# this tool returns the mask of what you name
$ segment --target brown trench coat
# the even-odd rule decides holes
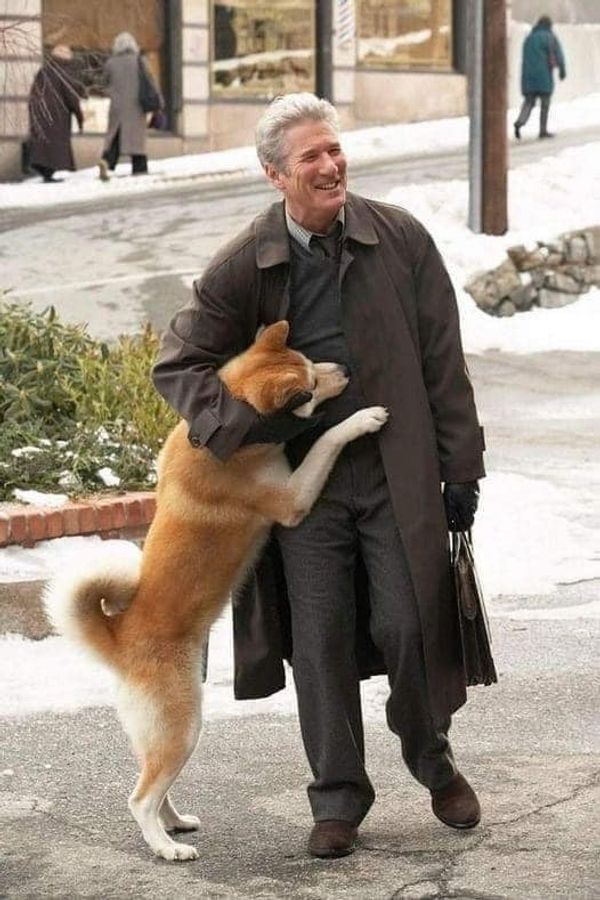
[[[451,283],[434,243],[422,225],[403,209],[348,194],[342,255],[342,317],[347,340],[368,404],[385,404],[391,417],[378,437],[398,526],[405,546],[421,619],[429,691],[436,717],[443,719],[464,703],[466,696],[449,562],[447,529],[439,482],[475,480],[483,476],[483,440],[461,346],[457,307]],[[176,315],[164,337],[162,352],[154,371],[155,386],[190,424],[190,440],[225,458],[239,446],[255,415],[250,407],[231,398],[213,372],[228,359],[249,346],[260,326],[286,317],[288,307],[289,243],[282,202],[274,204],[217,254],[194,287],[194,299]],[[270,542],[234,599],[235,659],[235,696],[240,699],[266,696],[284,687],[283,658],[292,658],[285,580],[275,543]],[[359,560],[356,583],[358,608],[357,655],[362,677],[385,671],[369,635],[367,583]]]

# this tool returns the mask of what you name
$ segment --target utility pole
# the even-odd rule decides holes
[[[507,229],[507,160],[508,156],[506,122],[507,94],[507,47],[506,0],[468,0],[468,72],[470,129],[469,144],[469,228],[476,233],[503,234]]]

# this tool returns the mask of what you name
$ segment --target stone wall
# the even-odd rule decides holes
[[[532,247],[517,245],[507,249],[508,258],[496,268],[484,273],[476,273],[463,288],[487,314],[498,316],[509,316],[529,310],[533,307],[556,308],[572,303],[593,286],[600,287],[600,225],[581,230],[565,233],[550,242],[539,241]]]

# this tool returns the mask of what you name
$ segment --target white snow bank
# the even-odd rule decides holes
[[[502,319],[483,313],[462,287],[475,272],[489,270],[505,260],[507,247],[517,244],[534,245],[537,240],[549,240],[563,232],[600,224],[598,200],[600,196],[600,143],[594,143],[566,149],[560,153],[509,171],[509,231],[501,236],[473,234],[467,227],[468,185],[465,180],[400,186],[389,193],[386,200],[410,210],[430,230],[443,256],[457,292],[464,346],[467,352],[476,353],[493,350],[517,353],[531,353],[555,350],[600,351],[600,292],[596,289],[578,297],[573,304],[557,309],[537,309]]]

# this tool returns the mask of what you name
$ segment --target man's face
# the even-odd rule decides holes
[[[286,164],[281,172],[270,165],[265,166],[267,177],[284,195],[288,212],[296,222],[311,231],[325,232],[345,202],[347,177],[347,161],[341,149],[337,134],[329,124],[320,121],[306,120],[287,128],[284,138]]]

